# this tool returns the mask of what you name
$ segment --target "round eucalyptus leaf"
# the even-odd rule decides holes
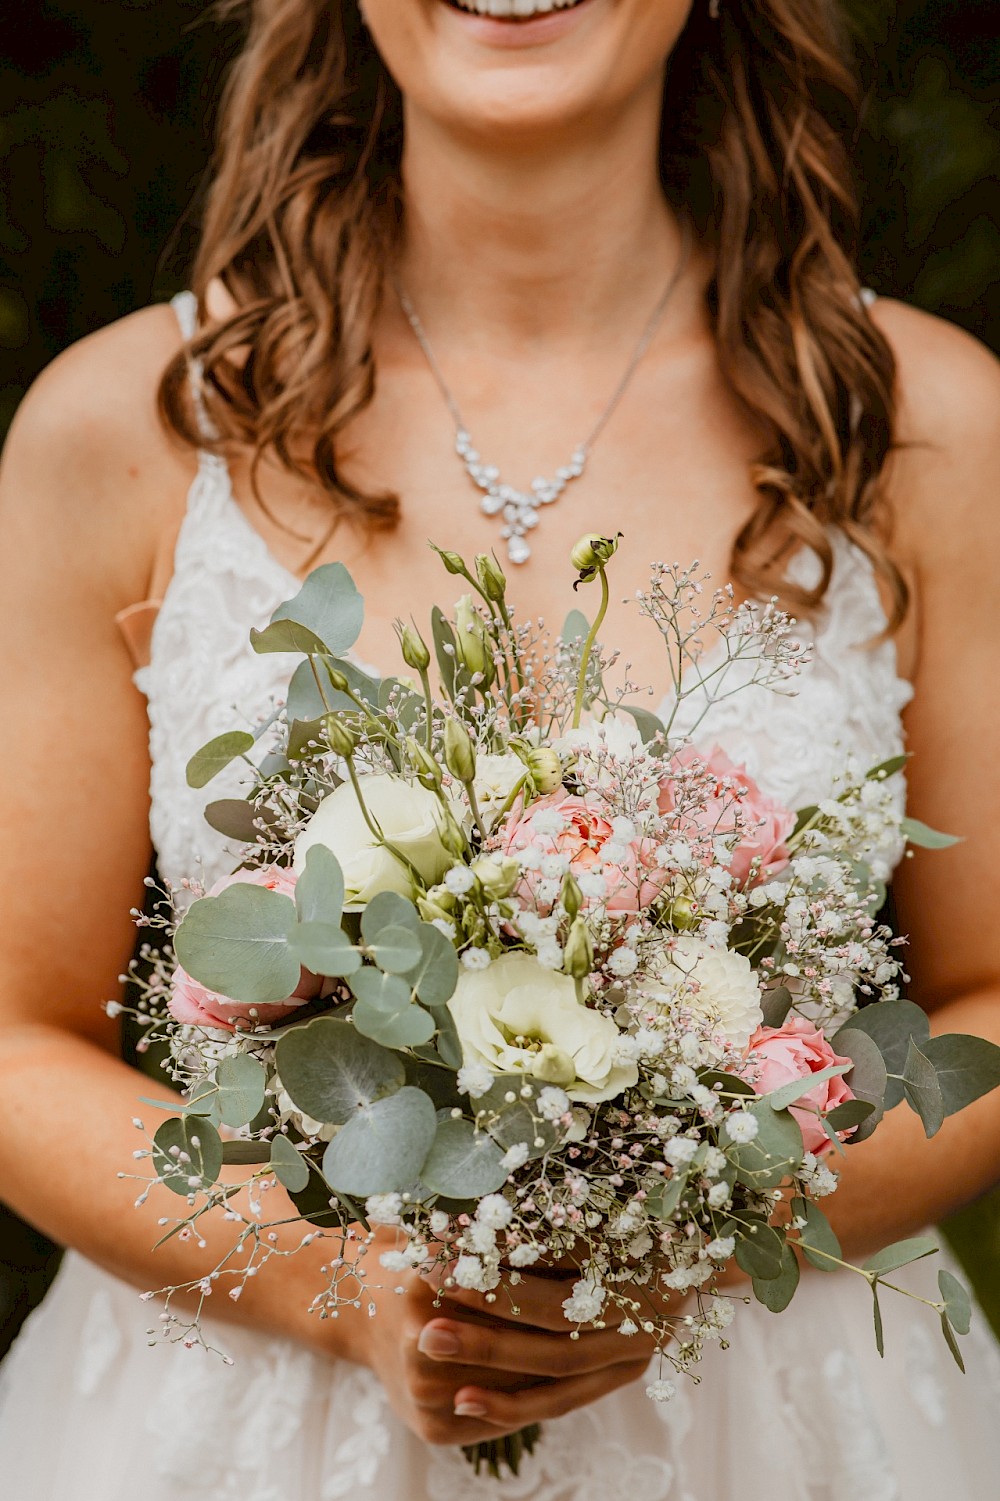
[[[938,1274],[938,1283],[940,1292],[945,1304],[945,1312],[949,1321],[958,1334],[967,1335],[971,1329],[972,1308],[970,1296],[963,1284],[947,1269],[941,1269]]]
[[[887,1078],[886,1062],[881,1046],[871,1033],[852,1024],[863,1015],[863,1011],[851,1019],[852,1025],[837,1032],[833,1045],[838,1053],[851,1059],[854,1066],[845,1079],[855,1096],[873,1105],[875,1110],[859,1125],[851,1140],[856,1143],[869,1137],[880,1122],[894,1095],[893,1082]],[[902,1097],[902,1085],[895,1097],[896,1104]],[[879,1005],[864,1009],[877,1010]]]
[[[432,1007],[443,1006],[452,996],[457,986],[459,975],[459,961],[454,947],[441,931],[430,924],[421,923],[417,931],[420,947],[420,958],[406,973],[406,978],[422,1002]]]
[[[296,880],[295,901],[299,923],[305,924],[313,922],[338,926],[342,918],[345,890],[345,883],[341,865],[332,851],[323,845],[313,845],[307,851],[304,869]]]
[[[495,1116],[488,1121],[488,1130],[493,1139],[505,1150],[517,1145],[525,1145],[528,1149],[530,1158],[541,1157],[555,1146],[558,1139],[558,1131],[552,1123],[534,1115],[526,1102],[517,1099],[513,1103],[501,1105]],[[477,1110],[482,1106],[482,1100],[474,1102]]]
[[[394,975],[407,975],[421,961],[422,947],[419,934],[410,928],[397,924],[391,924],[381,930],[376,940],[369,944],[371,955],[380,969]]]
[[[793,1201],[793,1214],[806,1222],[799,1232],[799,1244],[807,1260],[819,1271],[832,1272],[840,1269],[837,1263],[843,1260],[843,1253],[838,1239],[822,1209],[814,1201],[796,1197]]]
[[[290,949],[297,962],[315,974],[333,978],[351,976],[360,968],[362,960],[360,955],[341,928],[332,923],[322,922],[308,922],[295,925],[289,936]]]
[[[943,1094],[934,1065],[911,1036],[909,1043],[904,1071],[904,1092],[907,1102],[920,1117],[927,1139],[933,1138],[945,1120],[945,1106]]]
[[[273,624],[282,621],[293,622],[309,631],[327,653],[337,657],[354,645],[360,632],[364,616],[364,602],[347,568],[341,563],[332,563],[315,568],[304,581],[297,595],[278,606],[271,618]]]
[[[776,1277],[767,1279],[755,1278],[752,1283],[754,1297],[772,1312],[779,1313],[785,1310],[791,1302],[797,1289],[800,1277],[798,1260],[790,1245],[786,1244],[783,1249],[780,1271]]]
[[[467,1120],[446,1118],[439,1123],[433,1145],[421,1171],[421,1180],[429,1189],[455,1199],[476,1199],[496,1191],[506,1181],[507,1173],[503,1165],[504,1154],[487,1133],[478,1130]]]
[[[254,738],[250,733],[243,731],[232,731],[214,738],[193,755],[187,764],[186,777],[189,786],[196,789],[203,788],[235,759],[248,753],[254,747]]]
[[[418,911],[413,903],[399,893],[388,891],[377,894],[363,910],[361,920],[361,933],[367,945],[377,944],[382,930],[390,926],[400,926],[416,931],[422,926]]]
[[[223,1164],[223,1144],[215,1127],[204,1117],[185,1116],[163,1122],[154,1135],[152,1159],[155,1170],[169,1189],[181,1196],[211,1188],[217,1180]]]
[[[258,807],[245,799],[230,798],[213,801],[205,807],[204,816],[209,826],[230,839],[246,844],[257,844],[261,838],[261,826],[268,826],[276,821],[276,815],[265,806]]]
[[[377,1100],[357,1111],[329,1143],[323,1159],[323,1173],[332,1188],[361,1199],[373,1194],[401,1191],[421,1177],[422,1168],[435,1136],[437,1125],[434,1104],[423,1092],[411,1086],[405,1086],[387,1098]]]
[[[942,1034],[930,1038],[921,1044],[921,1050],[934,1067],[943,1098],[945,1115],[953,1114],[1000,1086],[1000,1047],[986,1039],[967,1034]]]
[[[245,1054],[223,1059],[219,1065],[215,1076],[222,1122],[228,1127],[239,1128],[250,1123],[263,1107],[265,1097],[266,1071],[254,1057]]]
[[[278,1134],[271,1140],[270,1163],[280,1183],[290,1192],[300,1192],[306,1188],[310,1177],[309,1163],[285,1135]]]
[[[783,1236],[772,1227],[761,1221],[753,1221],[752,1232],[746,1232],[738,1239],[735,1254],[735,1258],[739,1267],[755,1280],[767,1281],[780,1277],[783,1269],[785,1244]]]
[[[849,1054],[842,1042],[848,1033],[863,1032],[877,1045],[889,1074],[901,1077],[888,1079],[883,1090],[884,1110],[894,1109],[904,1097],[902,1080],[910,1038],[914,1037],[921,1047],[930,1036],[930,1023],[926,1012],[915,1003],[902,999],[876,1002],[863,1007],[854,1014],[833,1040],[834,1050],[852,1057],[860,1071],[858,1077],[867,1081],[868,1092],[862,1095],[878,1106],[874,1094],[878,1079],[872,1072],[874,1065],[868,1063],[862,1055]],[[862,1094],[851,1077],[848,1081],[856,1094]]]
[[[223,1165],[252,1165],[270,1162],[270,1143],[265,1141],[240,1139],[223,1142]]]
[[[736,1166],[739,1179],[755,1189],[774,1189],[801,1166],[804,1151],[801,1131],[795,1119],[786,1111],[775,1111],[766,1099],[758,1099],[747,1107],[757,1121],[758,1133],[753,1141],[730,1148],[727,1154]]]
[[[303,654],[308,656],[324,654],[324,644],[314,632],[292,620],[283,619],[274,621],[262,630],[251,629],[250,640],[254,650],[257,654],[288,653]]]
[[[248,1004],[267,1004],[286,1000],[293,992],[300,978],[300,962],[291,954],[288,939],[295,920],[295,907],[290,898],[278,892],[245,883],[235,883],[214,897],[206,897],[194,902],[177,928],[174,946],[179,963],[194,978],[213,991]]]
[[[403,1086],[405,1073],[402,1060],[360,1033],[348,1022],[324,1015],[285,1033],[276,1044],[275,1064],[282,1086],[299,1109],[312,1118],[324,1123],[342,1124],[371,1103]]]

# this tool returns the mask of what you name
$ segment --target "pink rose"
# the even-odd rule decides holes
[[[681,831],[702,838],[731,834],[738,826],[741,836],[729,863],[730,872],[742,887],[749,881],[753,860],[760,862],[752,884],[764,882],[784,870],[790,857],[785,841],[795,827],[796,815],[764,793],[743,766],[735,764],[720,747],[715,745],[706,754],[687,746],[674,757],[675,764],[685,767],[701,766],[716,782],[715,790],[701,806],[683,811]],[[660,784],[659,811],[665,816],[676,807],[673,778],[668,777]]]
[[[653,903],[661,894],[666,875],[655,863],[655,845],[652,841],[634,836],[627,841],[616,836],[613,824],[582,797],[558,791],[533,802],[525,814],[522,801],[513,808],[498,831],[503,855],[515,857],[531,844],[548,854],[568,856],[569,868],[575,877],[599,873],[606,884],[606,895],[602,898],[609,912],[636,913]],[[521,896],[537,902],[540,883],[545,879],[543,871],[526,870],[519,889]],[[563,831],[553,834],[539,832],[533,821],[537,814],[551,812],[563,820]],[[612,859],[604,854],[607,844],[612,843]]]
[[[257,1023],[269,1024],[280,1020],[289,1012],[320,993],[322,980],[303,968],[296,989],[286,1001],[255,1006],[229,998],[209,989],[193,978],[178,965],[172,977],[168,1009],[177,1022],[234,1031],[238,1025],[250,1027]],[[294,895],[296,876],[293,871],[275,865],[236,872],[217,881],[208,894],[215,897],[233,884],[248,884],[265,887],[290,897]]]
[[[779,1028],[760,1027],[751,1039],[743,1074],[758,1094],[764,1095],[796,1080],[803,1080],[830,1067],[851,1063],[850,1059],[836,1055],[822,1032],[802,1017],[792,1016]],[[820,1118],[841,1104],[856,1097],[841,1075],[818,1082],[790,1110],[801,1128],[805,1149],[817,1154],[831,1145]],[[849,1135],[848,1131],[840,1133],[842,1139]]]

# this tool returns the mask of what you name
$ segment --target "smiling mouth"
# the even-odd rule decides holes
[[[529,21],[555,12],[574,9],[583,4],[586,0],[445,0],[452,8],[467,13],[495,20],[514,22]]]

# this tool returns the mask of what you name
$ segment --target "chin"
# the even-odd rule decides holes
[[[366,0],[365,10],[374,40],[410,106],[453,130],[488,133],[496,143],[604,118],[660,76],[690,11],[691,0]]]

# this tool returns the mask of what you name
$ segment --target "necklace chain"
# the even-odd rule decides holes
[[[501,531],[511,563],[522,564],[532,555],[528,535],[539,524],[540,508],[558,500],[571,482],[584,474],[592,448],[619,405],[640,362],[646,353],[685,269],[691,249],[691,227],[685,219],[681,249],[676,266],[647,323],[622,376],[611,397],[589,434],[573,452],[569,462],[557,469],[554,478],[536,477],[526,492],[504,482],[496,465],[484,462],[473,441],[455,397],[445,379],[421,321],[405,290],[396,282],[395,289],[403,311],[418,342],[455,425],[455,449],[469,477],[482,495],[480,506],[485,515],[502,519]]]

